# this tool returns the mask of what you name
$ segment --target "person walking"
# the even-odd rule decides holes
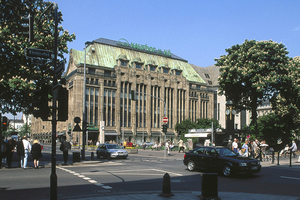
[[[232,150],[237,153],[238,153],[238,147],[237,140],[238,139],[234,138],[234,142],[232,144]]]
[[[10,168],[11,168],[11,165],[14,151],[15,147],[15,140],[11,138],[7,143],[7,151],[6,149],[7,155],[6,153],[7,157],[7,167]]]
[[[241,155],[244,157],[248,157],[249,150],[248,141],[249,140],[246,140],[241,149]]]
[[[232,141],[230,140],[228,140],[227,148],[231,150],[232,148]]]
[[[34,140],[33,143],[31,153],[33,158],[34,164],[34,168],[37,169],[39,168],[39,160],[42,156],[41,150],[41,146],[38,141],[39,140]]]
[[[27,141],[27,137],[25,136],[23,136],[22,141],[24,149],[24,154],[25,155],[21,156],[21,167],[25,170],[27,166],[27,164],[29,152],[31,152],[31,145],[29,141]]]
[[[71,148],[70,142],[66,141],[66,137],[63,137],[63,141],[61,143],[60,149],[63,153],[64,164],[67,164],[68,156],[68,151],[72,149]]]
[[[179,154],[181,150],[184,152],[183,140],[181,139],[180,138],[179,145]]]
[[[294,140],[292,142],[292,146],[289,148],[292,152],[294,157],[296,157],[296,153],[295,153],[297,150],[297,146]]]

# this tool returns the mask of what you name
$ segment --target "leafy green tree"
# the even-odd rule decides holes
[[[2,0],[0,6],[0,64],[0,103],[1,105],[0,110],[3,113],[9,112],[14,114],[21,111],[29,105],[32,101],[32,90],[43,85],[51,85],[53,74],[53,61],[46,61],[38,62],[30,58],[26,58],[23,51],[27,48],[35,48],[54,51],[54,9],[50,2],[45,2],[42,0],[28,0],[24,1],[18,0]],[[65,61],[63,54],[68,53],[67,42],[72,42],[75,38],[74,34],[70,34],[59,25],[58,32],[58,64]],[[28,44],[28,37],[22,33],[22,19],[30,13],[34,16],[34,41]],[[63,21],[61,12],[58,12],[58,25]],[[49,7],[50,10],[42,15],[42,13]]]
[[[266,142],[269,146],[274,148],[277,151],[283,149],[286,144],[290,143],[292,136],[292,132],[290,128],[290,124],[288,120],[284,118],[285,116],[282,117],[273,113],[270,113],[270,114],[262,116],[259,117],[257,122],[258,126],[259,134],[256,138],[266,140]],[[279,144],[278,141],[282,141]]]
[[[22,127],[21,127],[18,135],[21,137],[27,134],[27,133],[31,133],[30,132],[31,125],[27,125],[25,122],[25,125],[24,123]]]
[[[278,115],[283,119],[285,120],[285,124],[289,125],[290,130],[294,130],[295,131],[299,130],[300,124],[300,57],[298,56],[290,60],[289,64],[287,65],[288,75],[284,77],[284,82],[286,83],[286,87],[282,88],[280,95],[277,96],[276,100],[272,105],[275,112]]]
[[[257,107],[262,104],[263,101],[269,99],[272,104],[284,86],[286,86],[284,77],[288,74],[286,67],[289,62],[288,52],[283,44],[279,44],[270,40],[271,41],[265,41],[245,40],[243,44],[237,44],[228,49],[226,49],[227,55],[223,55],[218,59],[216,59],[216,65],[220,67],[220,71],[221,73],[219,78],[220,94],[224,94],[228,99],[232,100],[237,110],[251,110],[251,123],[255,128],[257,133]]]

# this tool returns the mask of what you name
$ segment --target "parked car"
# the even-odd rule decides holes
[[[186,153],[185,152],[183,163],[187,166],[187,170],[192,171],[197,169],[202,170],[206,170],[223,174],[225,176],[229,176],[235,173],[256,173],[260,172],[261,168],[260,161],[249,157],[243,157],[233,151],[226,148],[220,147],[202,146],[194,149]]]
[[[117,144],[100,144],[97,148],[96,152],[98,160],[101,156],[108,158],[106,159],[117,158],[122,158],[126,159],[128,156],[128,152],[121,146]]]

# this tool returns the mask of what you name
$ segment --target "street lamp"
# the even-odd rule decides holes
[[[86,102],[85,98],[86,94],[85,95],[86,89],[86,48],[90,45],[94,43],[92,42],[87,41],[86,43],[85,41],[84,56],[84,69],[83,92],[83,118],[82,125],[83,129],[82,146],[83,144],[82,153],[82,160],[85,160],[85,138],[87,125],[86,112]]]

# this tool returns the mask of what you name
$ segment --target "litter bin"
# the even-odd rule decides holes
[[[76,162],[80,162],[80,152],[73,152],[73,163]]]

